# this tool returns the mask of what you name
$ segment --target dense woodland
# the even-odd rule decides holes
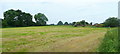
[[[4,12],[4,19],[0,19],[0,23],[2,24],[2,27],[17,27],[32,26],[43,26],[48,25],[45,23],[49,20],[48,19],[44,14],[40,13],[38,13],[33,16],[29,13],[22,12],[21,10],[15,10],[11,9],[9,10]],[[117,27],[119,25],[120,19],[119,19],[116,17],[109,17],[109,18],[104,21],[104,22],[99,24],[97,23],[93,25],[92,21],[91,23],[89,23],[84,20],[78,22],[74,22],[70,23],[66,22],[64,23],[61,21],[58,22],[57,25],[71,25],[75,27],[80,26],[84,26],[82,27],[89,26],[104,27]],[[33,22],[33,17],[35,20],[35,22]],[[52,25],[56,25],[54,24],[49,24]]]

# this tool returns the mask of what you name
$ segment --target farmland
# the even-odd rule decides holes
[[[99,45],[100,45],[100,41],[104,38],[105,33],[107,32],[107,28],[103,28],[89,27],[81,27],[65,26],[38,26],[34,27],[24,27],[8,28],[2,28],[2,48],[3,52],[95,52]]]

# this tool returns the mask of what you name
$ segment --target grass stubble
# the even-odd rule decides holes
[[[106,34],[107,29],[105,28],[100,28],[84,27],[80,27],[64,26],[39,26],[41,27],[37,26],[39,27],[26,27],[10,28],[3,28],[2,31],[3,35],[2,33],[2,48],[3,52],[95,52],[97,47],[98,47],[100,43],[99,39],[100,41],[104,36],[105,32]]]

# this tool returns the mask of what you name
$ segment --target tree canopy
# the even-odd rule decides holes
[[[4,18],[3,22],[5,23],[5,21],[7,25],[8,23],[8,26],[16,26],[14,27],[21,26],[28,26],[32,25],[33,21],[32,20],[32,15],[28,13],[23,12],[20,10],[16,10],[10,9],[12,10],[7,10],[9,11],[4,12]]]
[[[37,13],[39,14],[35,14],[34,19],[35,17],[36,25],[46,25],[46,21],[48,21],[47,17],[43,14],[41,13]]]
[[[44,25],[46,25],[46,21],[48,21],[47,17],[43,14],[41,13],[39,13],[34,16],[36,22],[37,23],[33,22],[32,18],[33,20],[33,16],[29,13],[22,12],[21,10],[15,10],[11,9],[9,10],[8,10],[3,13],[4,15],[4,19],[2,19],[2,26],[5,27],[9,26],[12,27],[17,27],[28,26],[41,25],[39,26]]]
[[[33,22],[32,18],[33,20],[33,16],[29,13],[22,12],[21,10],[15,10],[11,9],[9,10],[8,10],[3,13],[4,17],[4,19],[0,19],[0,23],[1,23],[3,27],[8,27],[6,26],[10,27],[8,26],[12,27],[16,27],[29,26],[43,26],[47,24],[45,23],[49,20],[48,19],[44,14],[40,13],[35,14],[34,17],[34,18],[36,22]],[[109,17],[109,18],[105,20],[106,21],[101,24],[96,24],[97,26],[112,27],[118,27],[116,26],[120,25],[120,19],[119,19],[116,17]],[[83,26],[83,27],[87,25],[93,25],[92,21],[90,24],[84,20],[81,21],[77,22],[75,22],[68,24],[68,22],[66,22],[63,24],[63,22],[61,21],[58,22],[57,25],[68,25],[72,25],[76,27],[77,26]]]
[[[119,21],[120,19],[119,19],[115,17],[111,17],[107,19],[106,19],[104,23],[103,23],[105,27],[117,27],[119,25]]]
[[[87,25],[89,25],[89,23],[84,20],[83,20],[79,22],[74,22],[74,26],[76,27],[77,26],[83,26],[83,27]]]
[[[69,25],[68,22],[65,22],[64,25]]]
[[[63,25],[63,22],[61,21],[59,21],[57,25]]]

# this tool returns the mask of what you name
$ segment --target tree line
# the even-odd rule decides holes
[[[35,20],[35,22],[33,22],[32,18],[33,20],[33,16],[29,13],[22,12],[21,10],[15,10],[11,9],[7,11],[6,11],[2,14],[4,14],[4,19],[1,19],[2,23],[2,27],[17,27],[30,26],[42,26],[46,25],[46,23],[48,20],[46,16],[44,14],[40,13],[35,14],[34,18]]]
[[[15,10],[11,9],[9,10],[8,10],[3,13],[4,15],[4,19],[0,19],[0,24],[2,24],[2,27],[16,27],[31,26],[45,26],[47,21],[48,21],[48,18],[43,14],[42,13],[38,13],[33,16],[29,13],[22,12],[21,10]],[[84,20],[78,22],[74,22],[70,23],[66,22],[64,23],[61,21],[58,22],[57,25],[71,25],[75,27],[80,26],[84,26],[82,27],[89,26],[104,27],[118,27],[116,26],[120,25],[120,19],[119,19],[116,17],[109,17],[109,18],[104,21],[104,22],[99,24],[97,23],[93,25],[92,21],[91,23],[89,23]],[[34,17],[35,21],[34,23],[33,19]],[[55,24],[50,24],[53,25]]]
[[[67,22],[64,23],[61,21],[58,22],[57,25],[72,25],[76,27],[79,26],[83,26],[90,25],[92,22],[90,24],[84,20],[81,20],[83,21],[69,23]]]
[[[90,26],[103,27],[116,27],[120,26],[120,19],[119,19],[116,17],[110,17],[103,22],[104,23],[98,23],[100,24],[96,23],[94,25],[91,21],[91,23],[89,23],[84,20],[78,22],[74,22],[70,23],[66,22],[63,24],[63,22],[61,21],[58,22],[57,25],[71,25],[75,27],[80,26],[85,27],[86,26]]]

